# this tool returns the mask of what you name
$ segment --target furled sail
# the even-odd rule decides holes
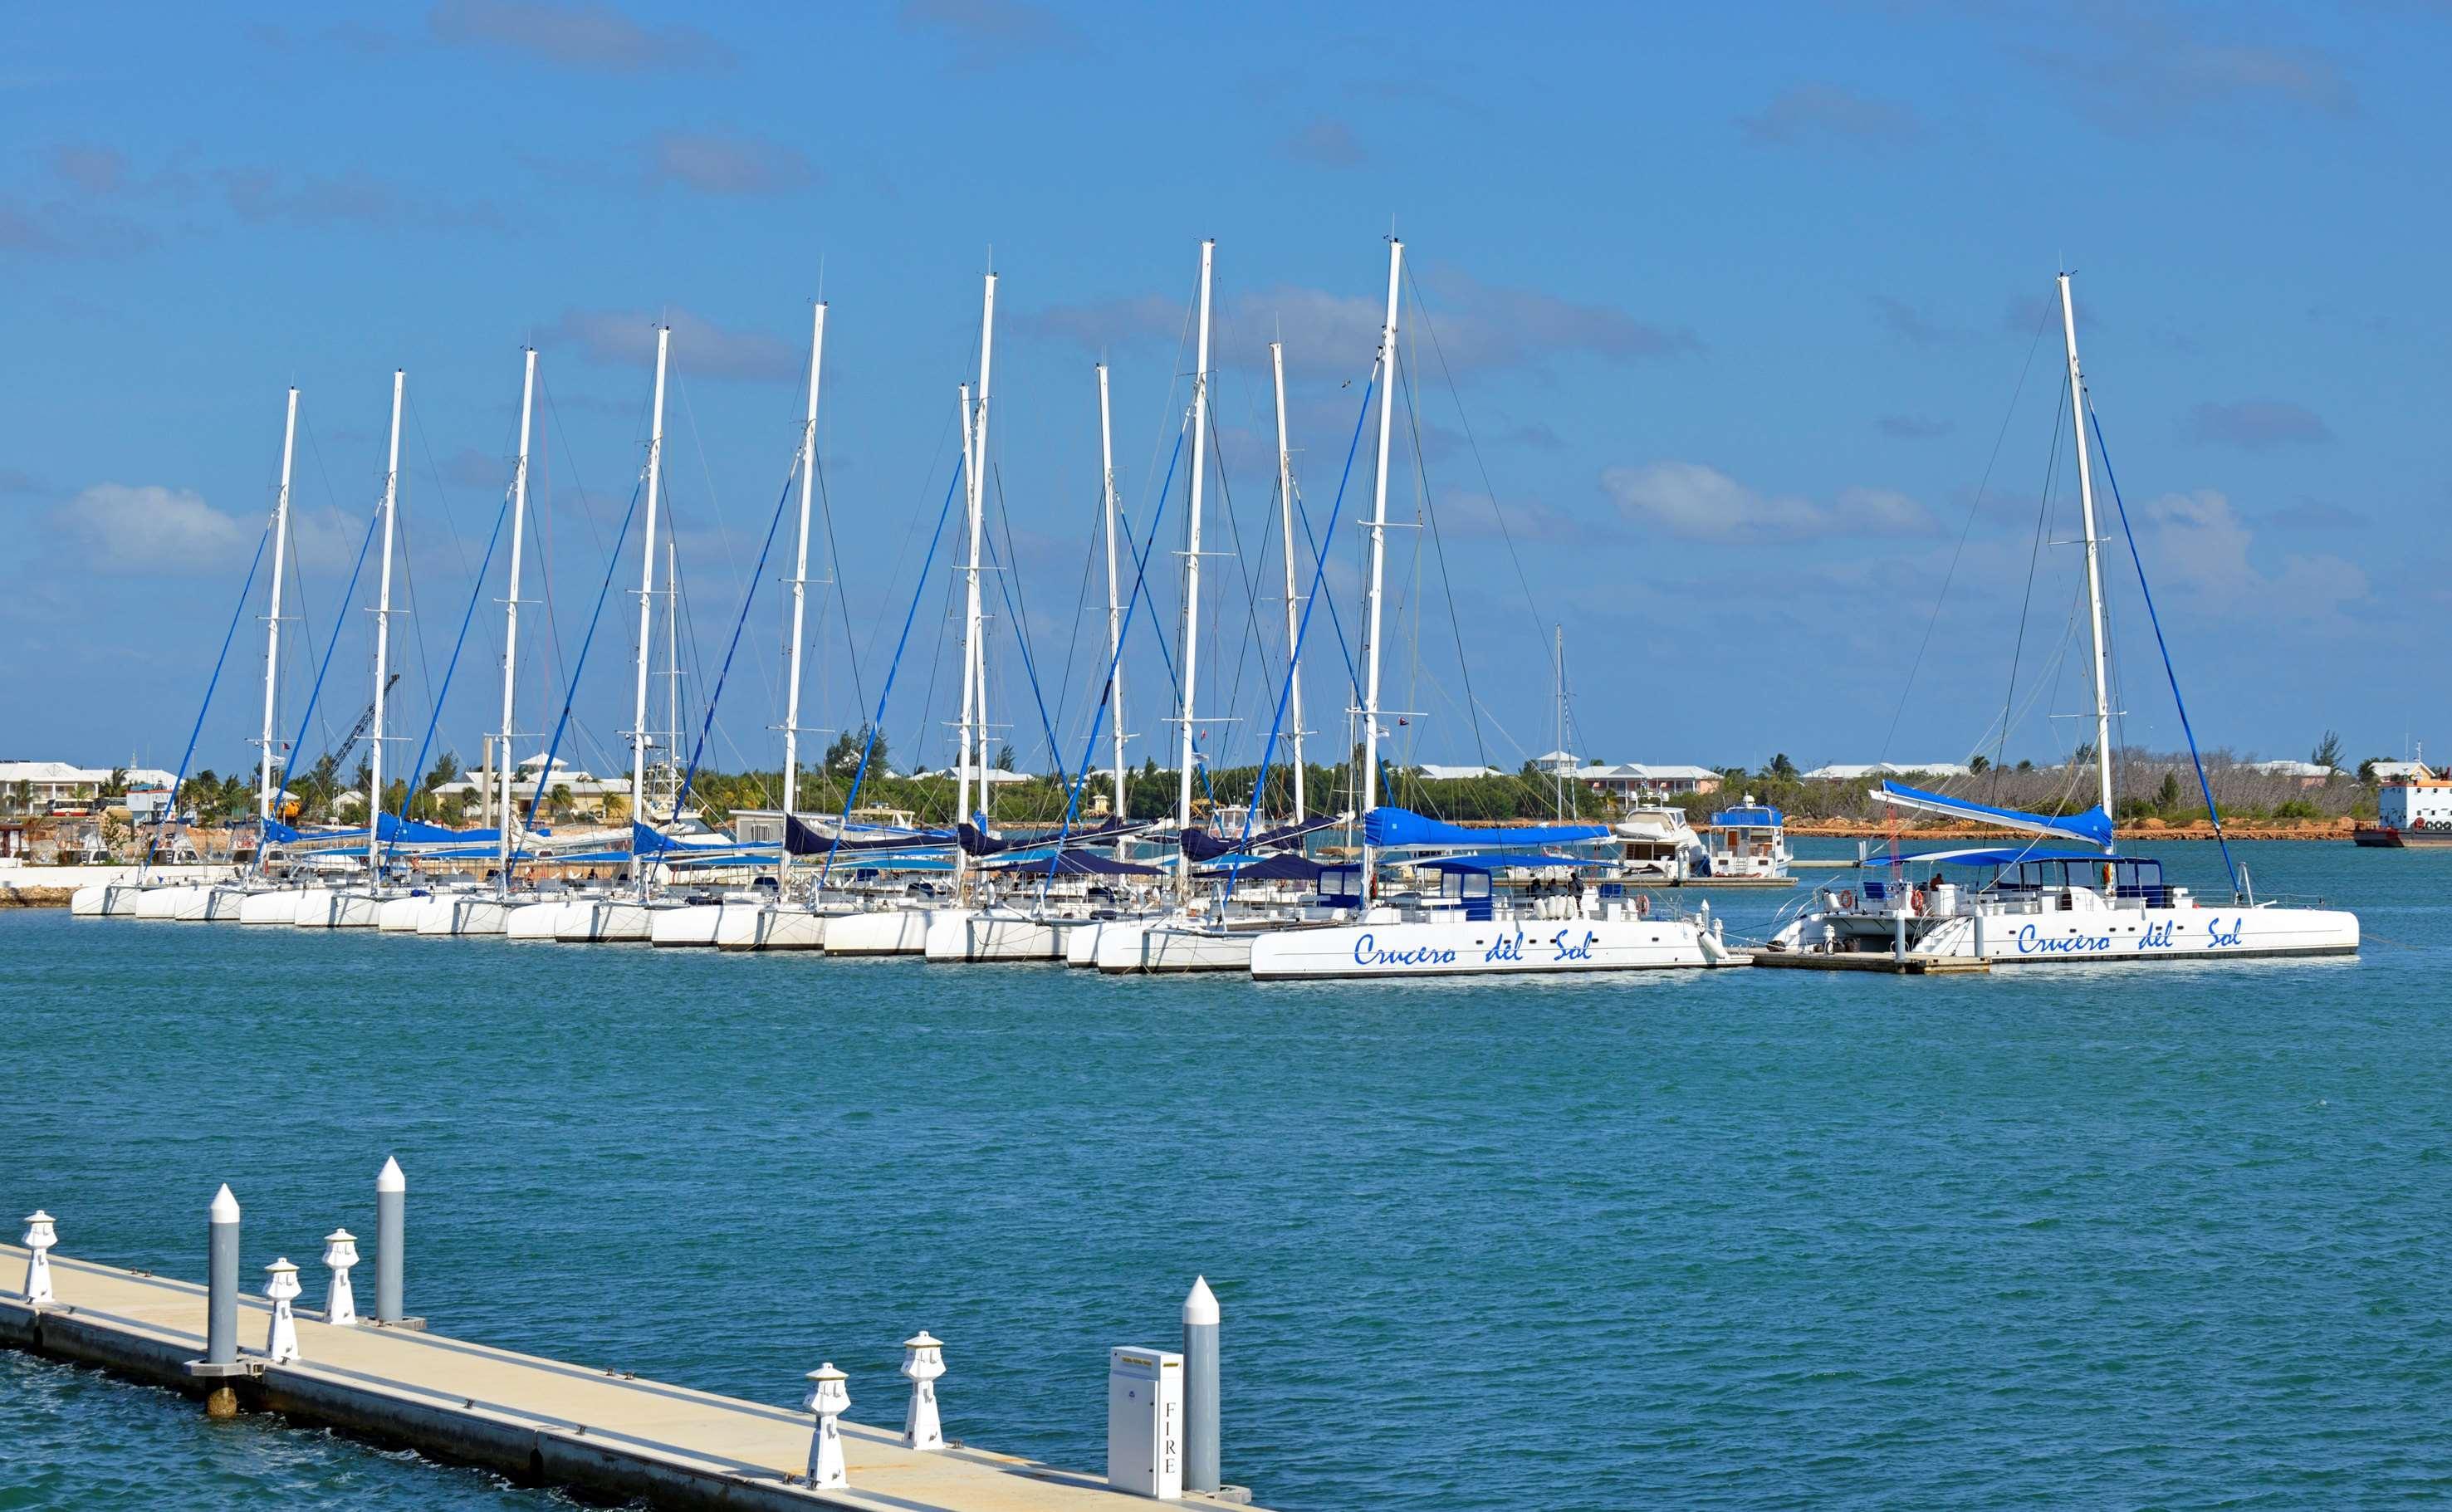
[[[2112,846],[2113,821],[2099,805],[2071,815],[2047,815],[1998,808],[1887,780],[1871,795],[1879,801],[1896,807],[2039,835],[2074,840],[2109,850]]]

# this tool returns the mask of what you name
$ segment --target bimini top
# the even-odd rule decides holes
[[[2073,815],[2047,815],[1998,808],[1887,780],[1872,795],[1878,801],[1898,807],[2109,848],[2112,844],[2113,827],[2111,818],[2099,805]]]
[[[1972,848],[1900,854],[1895,864],[1902,867],[1928,864],[2007,867],[2030,863],[2150,865],[2161,864],[2153,859],[2116,855],[2101,852],[2043,851],[2018,848]],[[1886,855],[1869,855],[1861,865],[1864,870],[1887,869],[1893,864]]]
[[[1583,859],[1572,856],[1528,853],[1493,853],[1423,859],[1412,863],[1430,870],[1488,873],[1510,869],[1573,868],[1584,864]]]
[[[1783,812],[1768,805],[1745,805],[1714,813],[1710,823],[1720,827],[1784,827],[1785,819]]]
[[[1606,825],[1552,825],[1505,828],[1467,828],[1437,821],[1402,808],[1381,807],[1371,810],[1365,816],[1364,833],[1367,844],[1383,848],[1422,847],[1465,848],[1516,846],[1537,847],[1602,838],[1611,833]]]

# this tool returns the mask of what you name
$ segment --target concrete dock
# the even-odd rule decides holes
[[[821,1490],[792,1483],[808,1466],[814,1420],[806,1411],[722,1396],[401,1327],[330,1325],[320,1312],[297,1308],[298,1359],[277,1363],[263,1354],[272,1305],[256,1295],[241,1296],[239,1404],[497,1472],[522,1483],[561,1485],[587,1497],[641,1498],[659,1507],[858,1508],[880,1512],[1116,1512],[1118,1493],[1102,1479],[955,1443],[932,1453],[905,1449],[895,1431],[841,1423],[849,1487]],[[216,1383],[192,1379],[187,1365],[206,1353],[207,1292],[201,1285],[50,1255],[53,1302],[30,1305],[20,1290],[0,1291],[0,1344],[202,1396]],[[30,1251],[0,1245],[0,1275],[23,1275]],[[1083,1361],[1082,1400],[1095,1401],[1101,1361]],[[1248,1503],[1187,1492],[1179,1504],[1209,1508]],[[800,1384],[778,1382],[779,1396]]]

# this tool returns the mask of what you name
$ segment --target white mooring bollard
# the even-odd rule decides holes
[[[935,1382],[945,1373],[940,1342],[924,1329],[902,1344],[906,1355],[899,1372],[913,1384],[907,1410],[903,1441],[906,1447],[920,1451],[940,1450],[944,1445]]]
[[[395,1326],[404,1325],[405,1231],[405,1177],[396,1160],[388,1156],[377,1178],[377,1305],[375,1318],[377,1324]]]
[[[27,1227],[22,1243],[30,1250],[24,1288],[26,1302],[36,1305],[53,1303],[55,1299],[52,1286],[48,1252],[56,1243],[55,1222],[46,1210],[38,1209],[27,1218]]]
[[[282,1256],[266,1267],[268,1278],[264,1293],[272,1303],[266,1353],[274,1363],[288,1363],[300,1358],[292,1304],[301,1292],[297,1267]]]
[[[360,1261],[353,1235],[343,1227],[327,1236],[323,1261],[332,1273],[327,1298],[326,1324],[339,1326],[351,1326],[359,1323],[348,1271]]]
[[[1216,1298],[1202,1275],[1197,1277],[1182,1306],[1185,1415],[1183,1484],[1187,1490],[1213,1493],[1220,1488],[1219,1348],[1220,1311]]]
[[[815,1489],[842,1488],[848,1485],[838,1421],[850,1404],[845,1375],[828,1362],[805,1375],[812,1386],[802,1406],[817,1417],[807,1466],[807,1483]]]

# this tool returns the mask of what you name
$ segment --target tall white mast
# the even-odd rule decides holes
[[[1555,751],[1562,755],[1553,764],[1553,817],[1564,819],[1564,793],[1567,745],[1566,733],[1566,688],[1562,625],[1553,625],[1553,662],[1555,677],[1556,740]]]
[[[1364,654],[1367,666],[1364,705],[1364,770],[1361,776],[1361,809],[1365,818],[1377,802],[1377,757],[1381,668],[1380,656],[1387,500],[1391,466],[1391,447],[1402,250],[1401,241],[1391,238],[1387,305],[1377,376],[1381,388],[1374,511],[1370,528],[1370,564]],[[1373,849],[1365,838],[1362,859],[1363,898],[1367,904],[1374,890]]]
[[[631,812],[634,825],[644,822],[645,767],[648,739],[648,667],[651,651],[657,523],[667,361],[670,327],[658,326],[651,434],[646,467],[646,505],[643,547],[635,686]],[[633,879],[643,888],[647,874],[634,842],[631,864]]]
[[[1195,736],[1202,510],[1206,443],[1207,381],[1210,351],[1212,279],[1215,243],[1212,239],[1201,242],[1196,372],[1194,376],[1192,418],[1193,458],[1185,554],[1181,678],[1182,682],[1179,787],[1177,823],[1180,830],[1190,828],[1196,755]],[[1178,855],[1177,891],[1189,896],[1193,863],[1187,852]]]
[[[2087,435],[2086,396],[2077,348],[2069,273],[2058,274],[2081,494],[2089,607],[2096,726],[2095,748],[2101,808],[2107,818],[2113,812],[2112,769],[2107,682],[2107,660],[2096,521]],[[2106,840],[2106,853],[2114,847]]]
[[[371,728],[370,772],[366,811],[368,816],[368,883],[370,891],[380,885],[379,820],[382,811],[384,745],[386,733],[386,713],[388,658],[388,637],[400,441],[405,370],[395,369],[387,464],[383,503],[383,554],[376,624],[376,645]]]
[[[1102,363],[1097,366],[1101,444],[1101,470],[1111,665],[1109,697],[1113,735],[1112,747],[1116,817],[1119,822],[1129,817],[1126,771],[1122,670],[1120,662],[1120,635],[1122,626],[1117,535],[1118,520],[1113,459],[1108,370]]]
[[[498,892],[507,892],[510,885],[512,836],[510,784],[516,770],[514,747],[518,621],[537,353],[532,346],[524,351],[524,381],[518,452],[512,482],[512,514],[508,584],[505,605],[504,672],[499,739],[500,781],[495,785],[498,796]],[[548,775],[540,772],[540,783]]]
[[[791,635],[784,735],[783,812],[786,842],[779,853],[778,892],[781,896],[790,870],[789,827],[796,804],[799,765],[800,713],[807,559],[816,448],[817,416],[826,305],[821,300],[814,305],[812,351],[801,461],[801,476],[795,573],[792,581]]]
[[[274,521],[274,559],[267,616],[267,632],[259,783],[259,821],[274,817],[274,795],[278,787],[273,776],[275,761],[274,726],[278,681],[280,630],[294,448],[295,426],[299,391],[294,385],[288,388],[281,474]],[[260,856],[266,841],[260,822],[258,843]]]
[[[997,274],[984,275],[979,372],[976,398],[965,397],[965,450],[968,560],[965,571],[965,629],[963,642],[965,672],[961,769],[958,780],[958,822],[967,822],[971,815],[970,784],[975,761],[980,792],[985,793],[985,727],[980,570]],[[967,877],[967,854],[956,847],[957,874]]]
[[[667,651],[666,679],[667,683],[666,777],[668,799],[667,824],[679,820],[679,751],[682,741],[682,717],[679,687],[681,677],[678,657],[678,598],[677,543],[668,530],[665,544],[665,585],[663,591]]]
[[[1275,396],[1287,630],[1293,785],[1293,823],[1301,824],[1306,813],[1302,699],[1298,649],[1300,628],[1290,455],[1288,435],[1282,343],[1270,344]]]

